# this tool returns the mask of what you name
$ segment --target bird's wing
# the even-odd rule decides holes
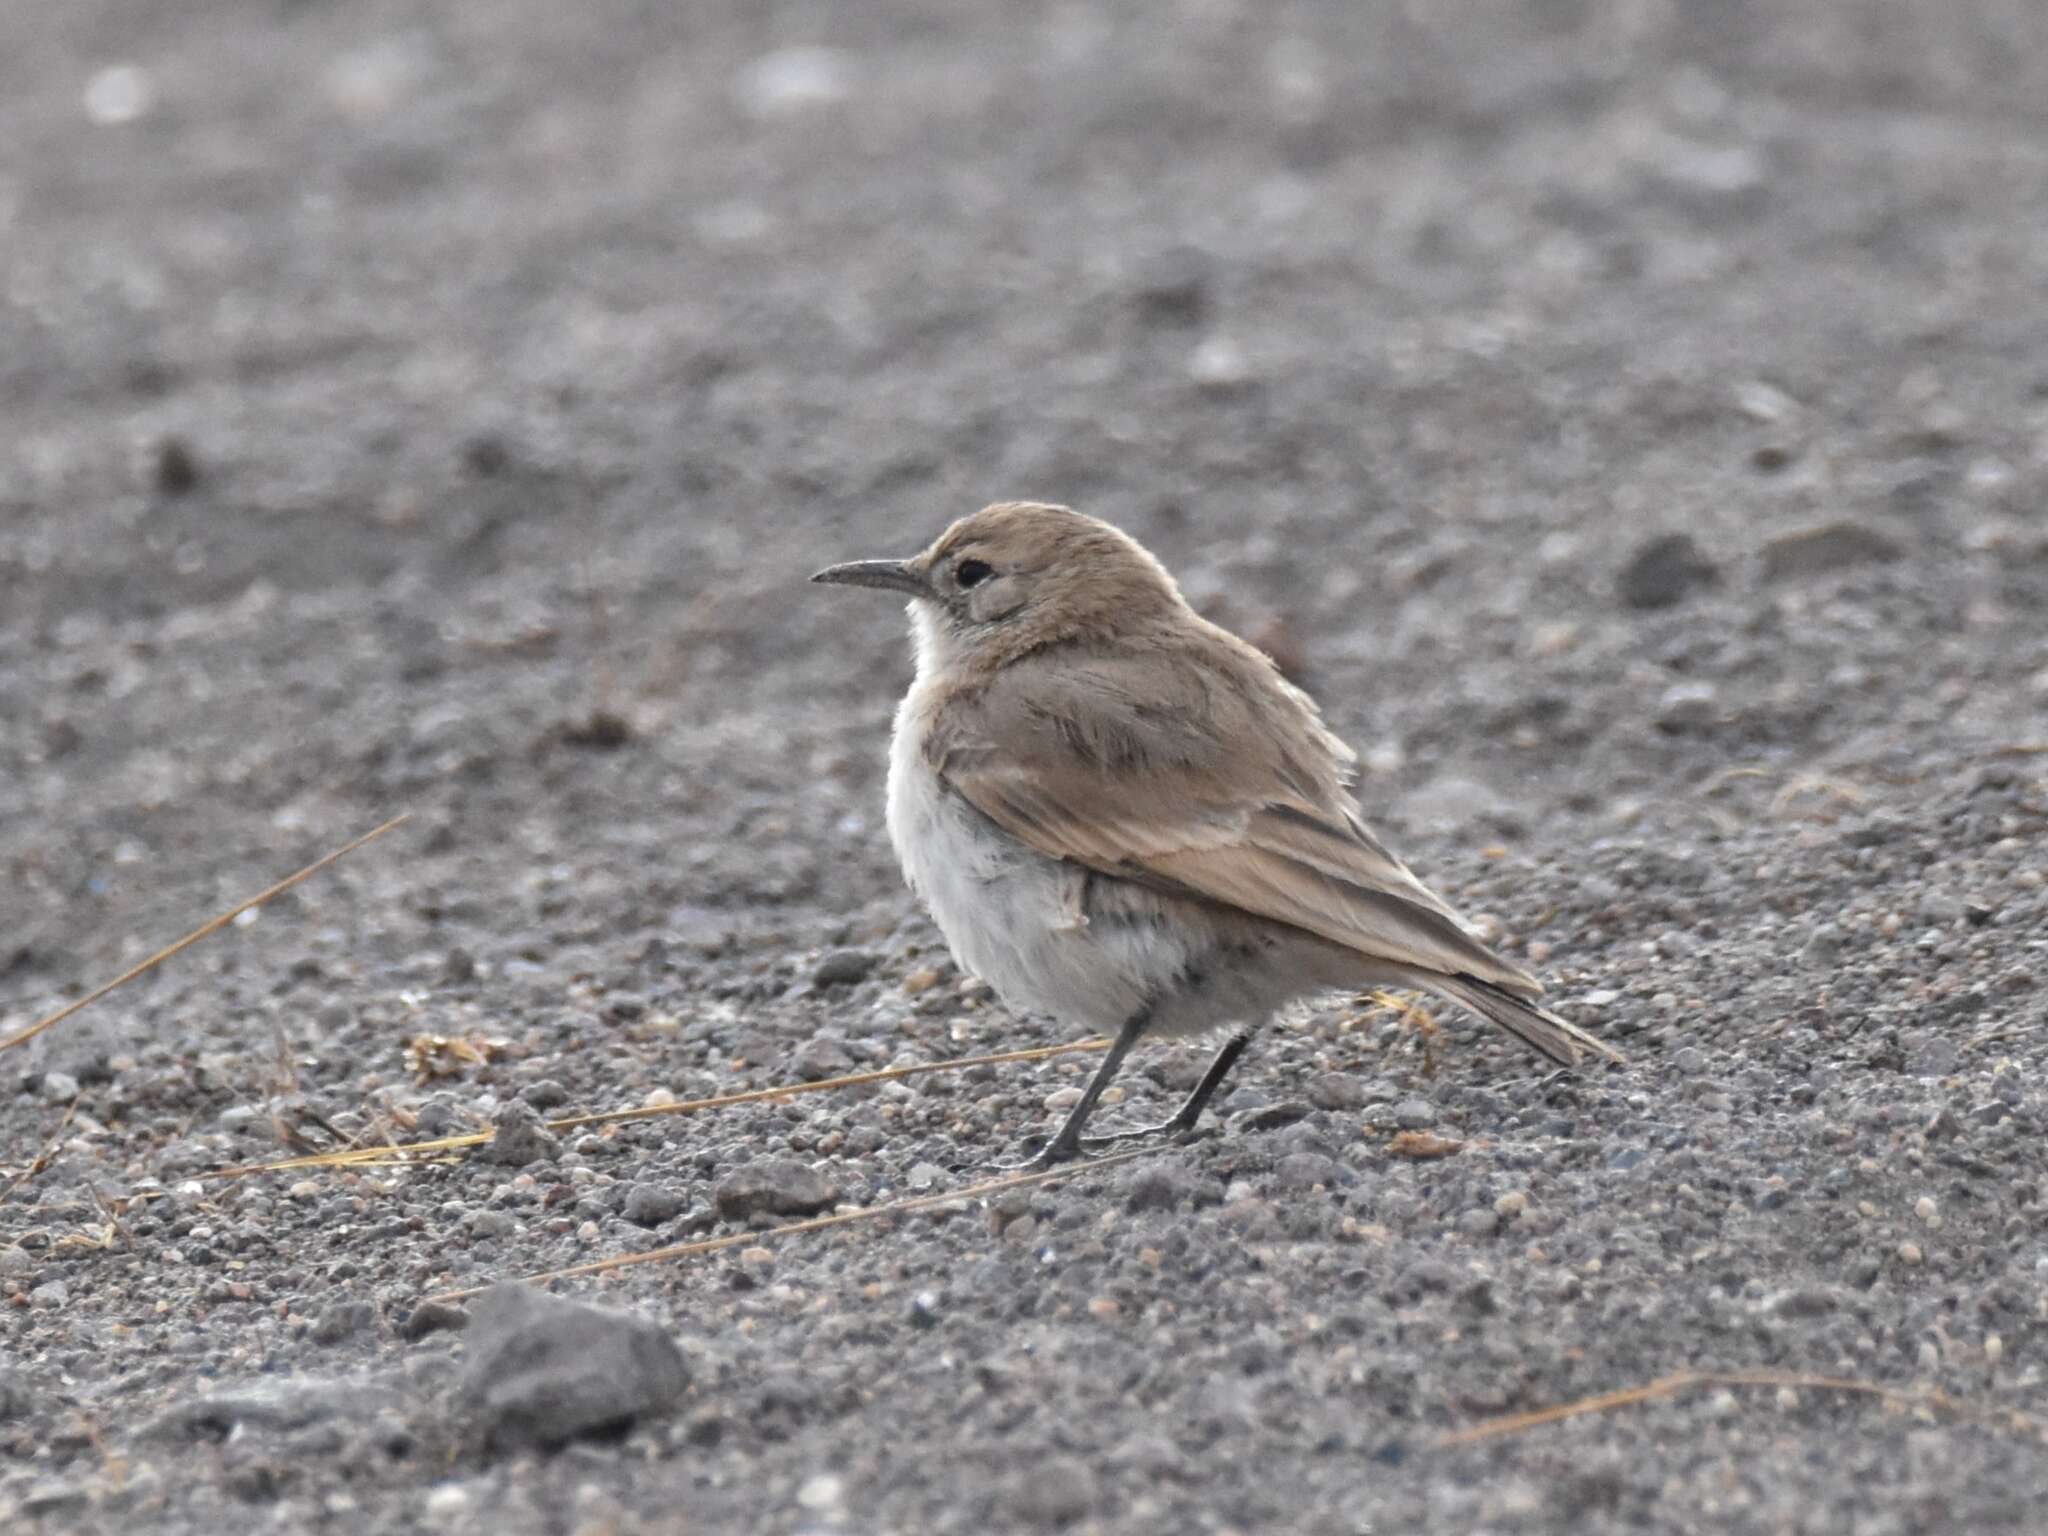
[[[1366,828],[1348,789],[1354,756],[1322,724],[1312,703],[1249,650],[1222,654],[1040,657],[1013,664],[972,694],[956,695],[927,736],[928,759],[943,781],[1004,830],[1038,851],[1103,873],[1238,909],[1295,927],[1375,958],[1446,975],[1469,975],[1527,996],[1541,990],[1533,978],[1494,954]]]

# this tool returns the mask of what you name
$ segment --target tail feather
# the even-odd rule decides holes
[[[1492,983],[1472,976],[1429,977],[1426,985],[1471,1010],[1559,1065],[1574,1066],[1588,1053],[1619,1063],[1627,1060],[1621,1052],[1564,1019]]]

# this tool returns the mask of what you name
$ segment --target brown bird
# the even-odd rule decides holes
[[[1302,995],[1385,986],[1428,990],[1460,1003],[1558,1064],[1620,1053],[1535,1003],[1541,984],[1488,949],[1367,827],[1352,793],[1356,755],[1325,727],[1316,704],[1257,649],[1193,612],[1160,562],[1120,529],[1060,506],[1003,502],[957,521],[916,557],[833,565],[812,580],[907,593],[916,647],[916,678],[895,719],[888,785],[888,827],[903,869],[965,969],[985,979],[1011,1009],[1047,1012],[1113,1039],[1082,1099],[1032,1163],[1046,1166],[1127,1137],[1189,1131],[1250,1040],[1250,1028]],[[1083,1135],[1094,1106],[1140,1038],[1207,1033],[1226,1025],[1236,1029],[1178,1112],[1161,1125],[1101,1136]]]

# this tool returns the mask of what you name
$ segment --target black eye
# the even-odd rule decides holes
[[[993,574],[992,568],[986,563],[979,560],[969,559],[959,563],[955,570],[955,580],[961,588],[970,588],[978,584]]]

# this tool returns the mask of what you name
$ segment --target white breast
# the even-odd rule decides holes
[[[942,783],[921,755],[921,680],[899,708],[891,749],[887,817],[891,838],[907,880],[927,906],[961,966],[989,983],[1012,1010],[1050,1013],[1072,1025],[1113,1032],[1189,962],[1186,942],[1169,926],[1076,923],[1076,871],[1040,855],[998,828]]]

